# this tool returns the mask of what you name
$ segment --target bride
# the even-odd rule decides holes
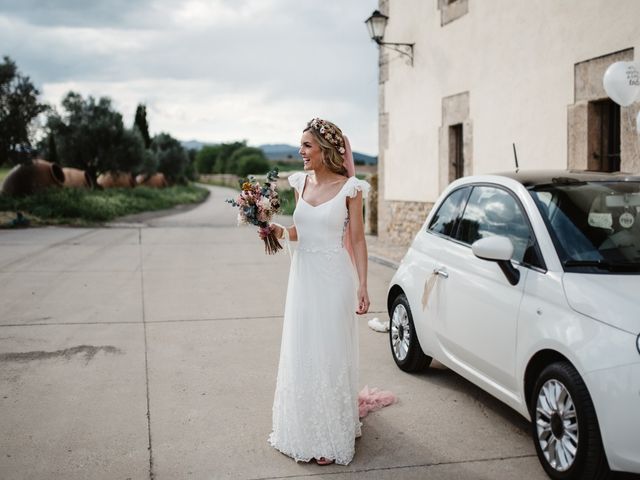
[[[268,440],[272,446],[297,461],[315,461],[322,465],[333,463],[350,464],[355,452],[355,438],[362,434],[358,411],[358,347],[356,314],[366,314],[370,304],[367,289],[367,252],[363,223],[363,199],[371,186],[355,177],[352,153],[348,140],[337,126],[326,120],[313,118],[303,131],[299,152],[304,160],[304,171],[291,175],[288,180],[295,191],[296,207],[293,216],[294,225],[286,228],[272,223],[277,236],[299,242],[291,264],[286,300],[278,374],[273,409],[273,430]]]

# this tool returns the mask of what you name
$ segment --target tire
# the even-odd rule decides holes
[[[533,440],[539,460],[549,477],[556,480],[602,480],[611,478],[611,474],[602,444],[596,413],[586,385],[574,367],[568,362],[557,362],[546,367],[541,373],[536,381],[529,404],[532,420],[531,424]]]
[[[402,370],[406,372],[417,372],[425,369],[430,365],[432,358],[424,354],[417,337],[410,307],[407,298],[403,293],[397,296],[392,305],[390,322],[389,337],[391,352],[397,366]]]

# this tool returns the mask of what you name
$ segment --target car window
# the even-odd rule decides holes
[[[529,225],[518,203],[513,196],[503,189],[489,186],[476,186],[471,193],[457,232],[457,240],[470,245],[480,239],[492,236],[504,236],[509,238],[515,247],[512,259],[522,263],[528,248],[532,245],[532,236]]]
[[[451,236],[463,210],[464,205],[469,194],[470,188],[466,187],[454,191],[444,200],[431,220],[427,230],[447,236]]]
[[[539,186],[530,191],[546,223],[559,256],[566,270],[571,271],[594,273],[626,272],[633,273],[640,271],[640,182],[632,181],[621,181],[599,182],[585,182],[557,183]]]

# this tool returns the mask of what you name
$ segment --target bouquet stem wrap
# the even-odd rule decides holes
[[[265,253],[271,255],[275,254],[283,248],[275,234],[275,228],[267,224],[260,227],[259,231],[260,235],[263,239],[265,246]]]

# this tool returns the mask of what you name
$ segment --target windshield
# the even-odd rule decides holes
[[[640,182],[574,182],[538,186],[530,191],[547,225],[565,270],[597,273],[624,272],[640,272]]]

